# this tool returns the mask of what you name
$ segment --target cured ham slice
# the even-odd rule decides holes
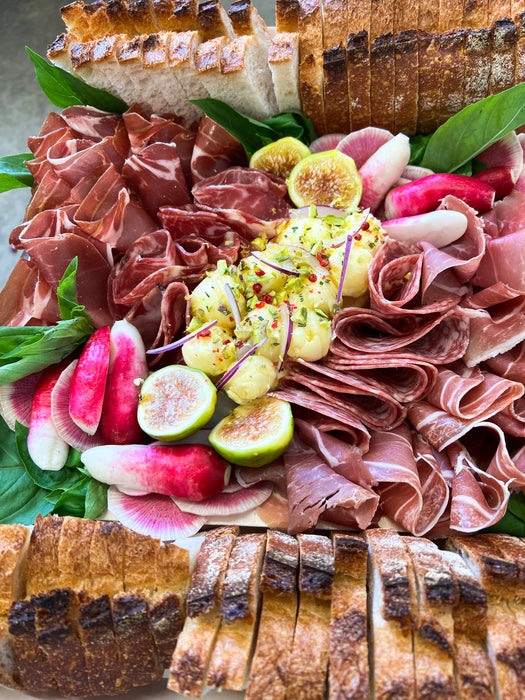
[[[469,341],[469,320],[467,314],[460,309],[451,310],[439,316],[425,317],[407,316],[395,318],[388,318],[374,310],[351,307],[337,313],[333,321],[334,334],[343,344],[355,352],[376,354],[401,352],[403,356],[417,361],[421,359],[436,364],[445,364],[461,358],[467,348]]]
[[[492,421],[501,428],[506,434],[521,438],[525,438],[525,398],[521,397],[512,404],[508,406],[496,415],[492,417]]]
[[[101,140],[109,136],[114,136],[121,119],[120,115],[109,113],[92,107],[79,105],[75,105],[65,108],[61,113],[61,118],[69,128],[79,135],[96,140]]]
[[[503,237],[520,230],[525,227],[525,219],[523,214],[525,203],[525,193],[516,188],[513,192],[502,200],[495,203],[494,210],[498,234]],[[520,178],[521,187],[523,187],[523,177]]]
[[[510,351],[499,354],[492,358],[488,358],[485,363],[492,371],[502,377],[516,381],[522,381],[525,376],[525,343],[523,342],[513,347]]]
[[[525,228],[515,231],[503,237],[488,240],[486,251],[476,274],[473,279],[473,284],[484,288],[501,282],[518,291],[525,292]]]
[[[191,159],[191,172],[193,185],[207,178],[212,177],[233,166],[247,166],[247,158],[241,143],[222,127],[205,115],[200,122]]]

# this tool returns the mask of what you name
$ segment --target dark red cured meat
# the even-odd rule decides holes
[[[147,348],[161,347],[170,343],[184,324],[187,311],[187,299],[189,291],[184,282],[172,281],[163,289],[158,285],[152,286],[150,290],[134,304],[126,315],[126,319],[138,328]],[[156,359],[160,362],[160,354]]]
[[[378,354],[398,352],[417,361],[421,359],[436,364],[445,364],[461,358],[467,348],[469,341],[469,319],[465,312],[460,309],[454,309],[440,315],[418,317],[410,315],[395,318],[391,317],[386,318],[379,312],[369,309],[350,307],[340,311],[335,315],[332,326],[336,337],[347,347],[356,352]]]
[[[49,284],[43,279],[35,265],[30,261],[23,259],[19,259],[13,269],[4,287],[0,292],[0,326],[51,325],[59,319],[59,313],[58,304]]]
[[[24,246],[32,261],[55,294],[59,283],[69,263],[74,257],[78,257],[77,282],[77,296],[79,304],[84,304],[96,327],[113,324],[113,318],[109,311],[107,299],[107,282],[111,267],[107,259],[101,254],[96,245],[86,238],[73,234],[66,233],[50,238],[39,238],[26,241]]]
[[[485,288],[501,282],[518,291],[525,292],[525,228],[500,238],[493,239],[488,241],[486,251],[478,270],[472,281],[476,286]]]
[[[287,185],[282,179],[264,172],[246,168],[234,167],[201,181],[192,188],[192,195],[198,204],[219,209],[237,210],[259,219],[270,221],[281,219],[288,215],[289,207],[284,198],[287,194]]]
[[[501,283],[483,290],[464,300],[463,304],[464,312],[469,314],[470,326],[470,339],[463,360],[467,366],[472,367],[499,354],[507,352],[525,339],[525,325],[522,320],[525,313],[525,293],[518,292]]]
[[[208,117],[204,115],[200,123],[191,160],[192,183],[196,184],[202,180],[213,176],[233,166],[244,166],[248,165],[246,154],[240,142],[222,127]]]
[[[394,399],[400,402],[411,402],[422,398],[433,385],[438,373],[437,367],[423,360],[416,360],[409,356],[404,356],[399,353],[387,353],[376,355],[353,352],[342,343],[339,338],[332,339],[330,352],[323,362],[327,367],[340,372],[345,372],[351,370],[358,371],[368,381],[378,383],[387,389]]]
[[[371,491],[352,483],[329,467],[314,451],[301,443],[296,436],[284,456],[287,482],[287,493],[289,512],[288,532],[293,535],[314,528],[321,517],[326,518],[330,511],[336,508],[346,510],[348,514],[348,521],[357,523],[359,529],[367,529],[377,508],[378,496]]]
[[[307,362],[299,359],[295,361],[288,361],[284,364],[288,374],[281,380],[280,385],[284,390],[298,388],[309,392],[358,420],[362,421],[368,428],[377,429],[390,429],[395,427],[403,421],[406,415],[406,409],[396,401],[381,387],[368,383],[356,372],[340,373],[318,364]]]
[[[249,241],[257,237],[262,237],[270,239],[276,236],[282,227],[282,225],[288,221],[288,217],[269,220],[261,219],[249,213],[236,209],[221,209],[220,214],[221,218],[228,223],[233,230],[238,232],[240,236]],[[208,207],[203,205],[199,205],[200,209],[206,211],[214,211],[213,207]]]
[[[61,117],[70,128],[82,137],[98,140],[102,140],[106,137],[114,135],[121,120],[121,116],[100,110],[92,107],[76,105],[64,109],[61,113]]]
[[[47,157],[57,177],[63,179],[72,187],[85,176],[90,174],[100,166],[112,163],[119,172],[121,170],[124,160],[122,156],[116,149],[113,137],[107,137],[97,142],[87,139],[76,139],[57,143],[48,150]]]
[[[160,207],[169,205],[178,207],[192,202],[190,197],[175,144],[153,143],[142,150],[140,154],[135,154],[127,158],[122,168],[122,176],[133,192],[138,195],[144,208],[150,216],[155,218]]]
[[[30,220],[37,214],[47,209],[52,209],[57,208],[67,202],[71,190],[70,186],[65,180],[56,177],[52,170],[48,170],[45,174],[35,190],[26,210],[24,220]]]
[[[30,220],[14,228],[10,235],[9,242],[11,246],[20,249],[24,248],[26,240],[30,240],[35,238],[52,237],[64,233],[72,233],[81,234],[81,229],[72,219],[76,210],[76,206],[71,208],[53,209],[45,210],[37,214]]]
[[[380,497],[380,507],[385,514],[413,534],[420,536],[429,531],[438,521],[446,506],[448,499],[448,492],[437,463],[433,464],[431,451],[426,450],[422,458],[420,445],[418,445],[418,461],[416,462],[410,429],[405,423],[391,431],[375,431],[372,435],[369,452],[364,456],[365,463],[378,483],[376,490]],[[423,482],[420,476],[418,466],[422,469]]]

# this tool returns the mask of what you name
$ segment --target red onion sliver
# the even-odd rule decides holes
[[[337,294],[337,303],[341,302],[344,283],[345,278],[349,260],[350,253],[353,241],[353,235],[349,234],[346,241],[345,249],[342,266],[341,273],[341,277],[339,283]]]
[[[347,239],[349,235],[352,236],[359,232],[366,221],[370,213],[370,207],[362,211],[363,215],[361,221],[354,225],[354,226],[349,233],[342,234],[342,235],[332,240],[330,248],[337,248],[345,244]]]
[[[254,354],[257,349],[262,346],[267,339],[266,335],[262,340],[261,340],[255,345],[225,373],[217,383],[216,386],[217,391],[221,391],[248,358],[249,357]]]
[[[224,288],[225,294],[231,307],[233,318],[234,316],[235,325],[238,326],[242,323],[242,320],[238,304],[235,298],[233,291],[228,283],[224,283]]]
[[[147,350],[145,354],[158,354],[174,349],[183,345],[187,342],[195,337],[199,334],[215,326],[219,322],[216,320],[214,320],[202,326],[195,331],[172,343],[168,345],[158,348]]]
[[[283,302],[279,308],[279,313],[283,327],[283,342],[282,340],[279,356],[278,371],[280,371],[286,358],[291,342],[293,330],[293,322],[291,318],[289,302]]]
[[[272,261],[269,261],[268,259],[256,252],[252,252],[252,256],[265,265],[277,271],[288,275],[295,276],[299,276],[299,272],[297,270],[284,267],[277,264]]]

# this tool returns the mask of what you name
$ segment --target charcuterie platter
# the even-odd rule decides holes
[[[257,576],[273,547],[255,528],[274,527],[298,538],[304,567],[313,530],[367,531],[368,549],[379,573],[383,551],[374,544],[385,526],[416,537],[451,538],[451,548],[471,562],[490,555],[465,549],[460,538],[488,530],[522,536],[525,477],[523,207],[525,195],[524,150],[523,7],[448,7],[422,3],[405,12],[333,3],[276,2],[275,27],[269,29],[249,1],[237,0],[228,12],[217,2],[109,0],[88,4],[77,0],[61,10],[66,30],[49,45],[46,58],[26,49],[41,88],[58,108],[28,140],[29,153],[1,158],[2,190],[30,186],[32,191],[23,221],[13,228],[8,242],[21,254],[0,296],[0,401],[6,474],[0,495],[0,521],[31,526],[37,516],[116,520],[140,536],[179,542],[217,525],[249,528],[236,541],[224,575],[249,546]],[[405,540],[392,532],[386,545],[406,557],[407,571],[432,566],[457,577],[429,540]],[[342,564],[330,545],[330,590],[299,590],[329,617],[333,578]],[[218,651],[207,684],[237,689]],[[179,653],[203,632],[201,619],[179,639]],[[170,689],[186,692],[185,680],[173,656]],[[214,613],[212,628],[227,648],[227,628]],[[519,559],[509,561],[521,571],[519,540],[512,541]],[[368,617],[376,603],[370,578]],[[315,535],[323,548],[331,535]]]

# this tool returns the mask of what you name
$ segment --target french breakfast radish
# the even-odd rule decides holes
[[[486,212],[492,208],[495,197],[495,191],[493,187],[473,177],[444,173],[437,173],[403,185],[396,187],[389,192],[385,200],[385,213],[387,219],[394,219],[426,213],[435,210],[443,198],[448,195],[453,195],[460,199],[479,213]]]
[[[428,213],[386,221],[381,225],[391,238],[399,241],[410,242],[428,241],[438,248],[446,246],[459,238],[465,233],[468,222],[466,216],[460,212],[445,210],[437,210]]]
[[[402,134],[398,134],[383,145],[358,169],[363,185],[363,190],[360,204],[361,208],[369,208],[373,213],[385,197],[392,186],[397,183],[408,163],[410,156],[410,145],[408,137]]]
[[[121,492],[133,495],[142,495],[150,493],[157,493],[193,501],[200,501],[220,493],[228,482],[231,468],[229,464],[216,453],[211,446],[199,444],[162,445],[154,444],[147,445],[129,444],[127,445],[108,445],[95,447],[84,452],[81,459],[91,476],[104,483],[117,486]]]
[[[482,171],[481,171],[473,176],[474,178],[484,182],[494,188],[495,192],[495,199],[498,200],[502,199],[513,191],[516,179],[514,172],[511,168],[504,166],[495,166]]]
[[[110,354],[108,375],[106,385],[100,425],[101,434],[106,442],[119,445],[130,444],[139,442],[145,437],[138,423],[137,414],[141,384],[149,374],[143,340],[138,330],[124,319],[114,323],[111,329],[110,338]]]

